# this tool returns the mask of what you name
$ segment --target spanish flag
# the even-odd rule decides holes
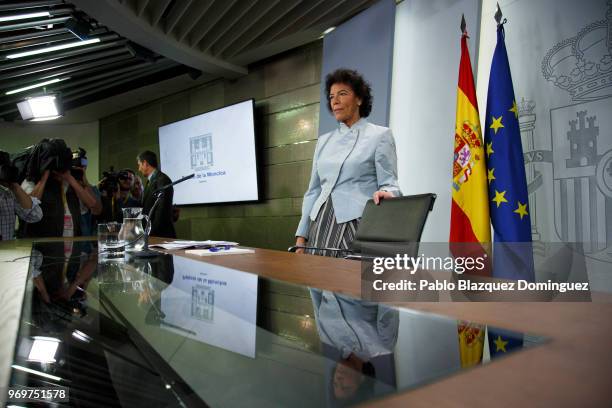
[[[490,244],[491,238],[488,197],[487,174],[485,162],[485,153],[480,125],[478,107],[475,88],[467,44],[467,35],[464,19],[462,23],[461,54],[457,95],[456,126],[455,131],[450,235],[449,241],[454,256],[478,256],[485,255]],[[483,275],[490,275],[490,269],[486,268],[480,271],[475,269],[467,272],[472,274]]]
[[[483,325],[466,321],[458,321],[458,335],[461,366],[463,368],[468,368],[480,364],[482,361],[484,346],[484,342],[485,326]]]

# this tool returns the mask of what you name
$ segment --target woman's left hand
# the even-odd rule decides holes
[[[388,198],[393,198],[394,194],[390,192],[384,191],[380,190],[382,191],[376,191],[373,195],[373,200],[376,205],[379,205],[381,200]]]

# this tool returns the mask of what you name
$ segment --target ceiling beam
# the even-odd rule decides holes
[[[267,42],[268,40],[273,38],[280,33],[293,26],[301,19],[310,12],[314,9],[322,4],[326,0],[318,0],[309,4],[308,7],[305,7],[299,10],[299,12],[294,13],[290,16],[282,23],[280,23],[270,28],[267,32],[262,34],[261,38]],[[338,3],[341,3],[345,0],[339,0]]]
[[[26,9],[40,7],[45,7],[59,5],[63,5],[65,1],[59,0],[45,0],[41,1],[37,1],[17,2],[3,2],[3,4],[0,4],[0,11],[4,11],[18,9]]]
[[[46,19],[31,21],[22,23],[7,25],[0,25],[0,32],[3,32],[20,30],[53,24],[58,24],[63,23],[71,17],[67,16],[65,17],[61,17]]]
[[[72,90],[62,92],[62,99],[68,101],[80,98],[93,93],[99,92],[107,88],[113,87],[140,77],[147,76],[157,72],[178,66],[179,64],[169,60],[164,60],[163,62],[150,66],[145,69],[135,72],[129,72],[115,77],[94,82]]]
[[[39,38],[47,36],[55,35],[69,32],[67,28],[63,27],[59,28],[49,29],[34,33],[21,34],[7,37],[0,37],[0,44],[8,43],[13,42],[25,40],[33,38]]]
[[[195,40],[194,46],[195,46],[205,52],[209,52],[214,44],[218,42],[222,38],[231,30],[234,29],[244,16],[252,11],[257,2],[239,2],[228,14],[224,19],[219,22],[212,30],[208,32],[206,37]]]
[[[142,16],[149,2],[149,0],[137,0],[136,2],[137,6],[136,7],[137,14],[138,16]]]
[[[306,22],[299,28],[295,26],[292,29],[291,33],[298,31],[301,28],[310,28],[317,24],[322,24],[323,22],[330,21],[339,22],[344,20],[348,18],[354,14],[358,9],[371,2],[371,0],[363,0],[361,1],[356,1],[352,2],[346,7],[342,9],[340,13],[334,13],[334,15],[329,18],[326,17],[331,13],[332,9],[325,10],[312,16],[310,20],[306,20]]]
[[[245,67],[239,66],[196,50],[167,36],[160,28],[151,26],[134,14],[132,10],[124,6],[115,0],[73,0],[74,4],[90,16],[119,34],[144,47],[179,63],[205,72],[230,78],[234,78],[244,75],[248,72]]]
[[[215,2],[213,7],[209,11],[206,16],[206,21],[195,28],[189,36],[189,43],[192,48],[201,41],[207,33],[211,31],[216,24],[220,22],[225,15],[229,12],[237,0],[226,0]],[[243,1],[243,4],[248,3]]]
[[[69,111],[95,102],[104,100],[117,95],[123,95],[139,88],[147,88],[152,83],[164,81],[181,76],[185,75],[190,68],[180,65],[138,78],[129,79],[123,83],[116,86],[107,88],[101,92],[95,92],[89,95],[68,101],[64,103],[65,110]]]
[[[69,88],[74,88],[79,85],[86,84],[96,80],[111,77],[120,74],[145,68],[152,64],[147,62],[141,62],[126,66],[126,58],[121,61],[116,59],[121,57],[117,57],[105,60],[109,64],[102,64],[98,63],[96,69],[90,69],[78,73],[78,75],[60,83],[52,84],[45,87],[49,92],[57,92]],[[0,106],[13,104],[18,102],[33,92],[40,92],[40,88],[11,95],[3,95],[6,91],[17,88],[17,86],[4,87],[0,96]],[[89,75],[89,73],[95,73],[103,70],[104,73],[96,75]],[[87,74],[85,78],[77,79],[81,76]],[[32,83],[43,82],[37,81]],[[116,60],[116,62],[111,62]]]
[[[193,28],[205,15],[208,10],[214,2],[214,0],[198,0],[189,8],[189,12],[185,16],[179,27],[175,30],[176,38],[179,42],[182,42],[184,38],[188,35]]]
[[[236,23],[233,30],[222,37],[223,44],[213,44],[211,52],[214,55],[221,55],[235,40],[241,36],[255,24],[261,20],[273,7],[276,7],[281,0],[274,0],[270,1],[265,1],[257,2],[253,10],[251,11]]]
[[[62,96],[62,103],[65,104],[71,101],[80,99],[86,96],[102,92],[106,89],[116,87],[135,80],[139,78],[146,77],[167,70],[178,67],[179,65],[169,60],[165,60],[157,64],[149,67],[140,71],[127,73],[108,79],[92,82],[80,87],[77,87],[68,91],[61,92]],[[16,102],[23,99],[23,95],[21,98],[13,98],[16,99],[9,102],[0,99],[0,105],[5,108],[0,112],[0,116],[5,117],[18,112]],[[51,85],[47,91],[52,92],[55,90]]]
[[[146,67],[152,64],[148,62],[140,62],[138,63],[114,69],[113,70],[113,66],[120,66],[117,63],[113,64],[104,65],[103,67],[104,73],[96,75],[88,75],[84,78],[76,80],[71,80],[68,82],[59,84],[54,89],[60,90],[79,85],[85,84],[96,80],[110,77],[114,77],[116,75],[133,71],[139,70]],[[79,72],[79,76],[84,73]]]
[[[98,55],[96,59],[92,60],[77,62],[60,66],[51,67],[41,71],[31,72],[19,76],[27,78],[10,81],[6,81],[17,77],[3,76],[0,80],[0,89],[5,91],[45,81],[55,77],[60,77],[69,75],[76,76],[88,75],[95,72],[108,69],[108,65],[124,63],[130,60],[140,61],[135,59],[129,54],[115,54],[109,53],[104,55]],[[32,76],[42,72],[42,75]]]
[[[55,42],[68,41],[68,40],[75,41],[78,39],[74,34],[66,30],[60,30],[60,34],[36,37],[21,40],[8,43],[4,43],[0,42],[0,52],[11,51],[9,50],[20,49],[20,51],[26,51],[26,47],[38,46],[47,44],[51,44]],[[102,34],[107,31],[99,29],[91,32],[90,35],[94,36]]]
[[[6,63],[0,64],[0,72],[15,69],[21,71],[23,67],[33,66],[67,58],[83,54],[82,59],[90,59],[99,51],[123,45],[128,41],[126,40],[115,41],[96,45],[95,46],[81,49],[68,50],[63,52],[54,53],[46,56],[32,59],[25,59],[22,61],[16,61],[12,63]],[[121,47],[114,51],[119,52],[129,52],[125,47]]]
[[[166,10],[170,4],[172,0],[162,0],[160,5],[159,3],[157,9],[152,12],[151,15],[151,25],[153,26],[157,26],[157,25],[164,14]]]
[[[165,20],[164,28],[164,32],[167,33],[171,32],[187,10],[191,4],[195,0],[182,0],[179,4],[178,0],[176,4],[175,4]]]
[[[237,54],[246,47],[246,44],[263,33],[270,27],[275,24],[301,3],[301,0],[283,0],[282,2],[265,16],[265,20],[261,24],[252,26],[249,30],[235,40],[233,44],[223,53],[223,57],[230,58]]]

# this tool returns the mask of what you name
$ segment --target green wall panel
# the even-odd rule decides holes
[[[191,89],[103,118],[100,123],[100,142],[101,170],[106,170],[112,164],[117,170],[125,167],[136,168],[135,156],[143,150],[151,150],[159,154],[158,131],[159,126],[251,98],[256,100],[256,123],[261,153],[262,191],[263,201],[259,203],[208,205],[181,207],[180,218],[176,225],[178,237],[188,239],[220,239],[237,241],[244,245],[283,250],[294,243],[294,234],[300,217],[302,198],[309,180],[312,156],[316,144],[319,115],[319,95],[322,43],[316,42],[248,67],[249,74],[235,80],[215,80]]]

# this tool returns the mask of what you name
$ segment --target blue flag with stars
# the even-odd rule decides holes
[[[529,213],[528,194],[517,108],[504,38],[504,24],[499,24],[497,30],[497,42],[491,67],[488,91],[485,126],[485,148],[487,159],[487,172],[490,214],[494,231],[493,276],[508,279],[522,279],[534,282],[533,257],[531,242],[531,225]]]
[[[503,356],[511,352],[524,347],[524,340],[522,334],[506,330],[495,328],[487,327],[487,331],[489,350],[491,359]]]

